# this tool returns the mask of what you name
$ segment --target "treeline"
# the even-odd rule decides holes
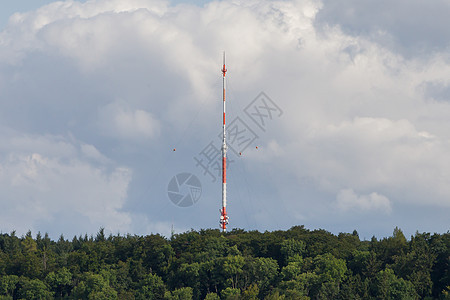
[[[408,241],[400,229],[395,228],[392,236],[378,240],[374,237],[369,241],[361,241],[357,232],[335,235],[323,230],[309,230],[300,225],[286,231],[262,232],[236,229],[224,234],[215,229],[192,231],[174,235],[169,240],[159,235],[137,236],[105,235],[103,228],[94,236],[78,236],[69,241],[62,236],[55,242],[47,236],[39,234],[34,238],[30,232],[20,238],[13,233],[0,235],[0,299],[238,299],[450,299],[450,233],[441,234],[417,233]]]

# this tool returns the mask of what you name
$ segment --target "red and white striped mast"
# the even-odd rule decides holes
[[[226,154],[227,150],[226,137],[226,119],[225,115],[226,109],[226,74],[227,70],[225,64],[225,51],[223,54],[223,66],[222,70],[223,78],[223,133],[222,156],[222,207],[220,211],[221,212],[220,221],[220,227],[224,233],[226,230],[228,222],[228,218],[226,210],[226,203],[227,205],[226,196]]]

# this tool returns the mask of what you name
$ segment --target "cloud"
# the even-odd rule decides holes
[[[450,83],[446,83],[441,81],[436,81],[438,82],[424,82],[422,86],[421,87],[425,96],[436,101],[446,101],[446,102],[450,101]]]
[[[111,163],[111,161],[101,153],[98,150],[95,146],[87,144],[82,144],[81,147],[81,151],[84,156],[93,160],[104,164],[109,163]]]
[[[99,114],[99,127],[104,134],[111,137],[117,137],[126,139],[139,140],[139,139],[143,140],[155,137],[159,134],[159,123],[152,115],[144,110],[139,109],[133,110],[128,107],[126,103],[122,103],[114,102],[116,103],[111,103],[100,109]]]
[[[192,160],[220,132],[221,96],[221,56],[224,49],[227,54],[227,116],[230,121],[238,115],[259,137],[245,154],[230,165],[229,192],[233,226],[245,226],[245,220],[262,230],[292,225],[300,220],[320,227],[325,215],[333,225],[335,204],[345,213],[350,206],[368,214],[375,211],[406,224],[409,219],[398,207],[405,206],[420,213],[425,206],[435,213],[448,212],[450,192],[449,128],[448,77],[449,71],[447,2],[438,1],[425,7],[420,1],[388,3],[347,1],[338,5],[329,1],[212,1],[201,7],[186,4],[172,5],[166,1],[147,0],[123,1],[94,0],[83,3],[73,1],[55,2],[30,12],[12,16],[5,30],[0,33],[0,97],[2,189],[9,200],[17,192],[15,184],[24,188],[17,206],[9,202],[9,216],[20,216],[24,207],[34,205],[42,215],[23,223],[34,228],[54,228],[65,219],[89,232],[100,223],[125,231],[167,230],[168,219],[173,219],[176,228],[215,226],[211,219],[220,204],[218,189]],[[198,174],[205,190],[201,200],[188,211],[172,207],[167,197],[167,183],[174,174],[187,171]],[[262,131],[242,111],[262,90],[283,110],[283,115],[270,121]],[[248,211],[239,210],[237,184],[243,183],[248,198],[241,201]],[[429,221],[429,228],[441,228],[437,218]],[[257,208],[250,206],[251,197],[258,200]],[[71,191],[63,200],[64,190]],[[10,226],[18,224],[11,217]]]
[[[320,127],[311,128],[302,141],[292,147],[298,154],[298,159],[290,161],[291,166],[294,161],[298,177],[309,176],[324,190],[334,193],[348,186],[356,186],[362,190],[379,190],[400,202],[415,204],[424,203],[423,199],[427,198],[428,205],[441,205],[446,207],[450,205],[449,199],[450,191],[444,183],[450,179],[447,169],[450,165],[450,161],[446,154],[449,144],[428,132],[418,130],[407,120],[392,121],[384,118],[371,118],[366,117]],[[426,197],[431,193],[432,197]]]
[[[65,228],[64,233],[69,236],[85,232],[92,232],[103,226],[111,230],[125,230],[129,227],[131,220],[129,214],[121,211],[127,196],[127,190],[131,177],[131,172],[128,168],[107,166],[105,159],[92,145],[73,143],[60,137],[46,136],[24,136],[20,140],[2,135],[2,142],[10,142],[9,150],[2,149],[0,164],[0,194],[1,204],[3,208],[0,214],[2,221],[2,231],[15,230],[22,233],[31,230],[35,232],[44,229],[54,235],[58,235],[61,228]],[[84,160],[82,154],[89,154],[89,158],[95,158],[101,162],[100,166],[91,165],[88,161]],[[62,222],[58,228],[48,227],[55,219]]]
[[[365,213],[375,211],[375,212],[379,211],[383,213],[390,214],[392,211],[392,206],[390,200],[384,196],[374,192],[367,195],[358,195],[351,189],[342,189],[337,195],[336,200],[336,204],[339,210],[344,212],[351,211],[361,212]]]
[[[418,0],[410,1],[402,0],[393,2],[389,1],[367,1],[363,3],[356,1],[346,1],[341,3],[325,0],[323,8],[317,15],[315,23],[319,26],[339,26],[345,32],[351,35],[367,37],[409,57],[419,55],[429,55],[436,51],[444,51],[449,48],[450,33],[447,29],[448,21],[447,16],[450,11],[450,4],[444,0],[435,1],[431,3]]]

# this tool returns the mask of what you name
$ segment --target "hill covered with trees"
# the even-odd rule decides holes
[[[417,233],[407,240],[400,229],[395,228],[392,236],[378,240],[374,237],[369,241],[361,241],[357,232],[335,235],[323,230],[309,230],[300,225],[286,231],[262,232],[236,229],[224,234],[215,229],[192,231],[174,235],[169,240],[159,235],[137,236],[105,235],[102,228],[96,236],[81,236],[68,240],[61,236],[59,240],[53,241],[46,235],[38,234],[34,239],[30,231],[20,238],[13,233],[0,235],[0,299],[238,299],[450,299],[450,233],[441,234]]]

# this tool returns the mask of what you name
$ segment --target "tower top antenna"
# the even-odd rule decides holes
[[[223,67],[222,69],[223,77],[225,77],[227,70],[225,64],[226,66],[225,61],[225,50],[223,53]],[[225,91],[225,87],[224,85],[224,89]],[[225,98],[224,99],[225,101]]]

